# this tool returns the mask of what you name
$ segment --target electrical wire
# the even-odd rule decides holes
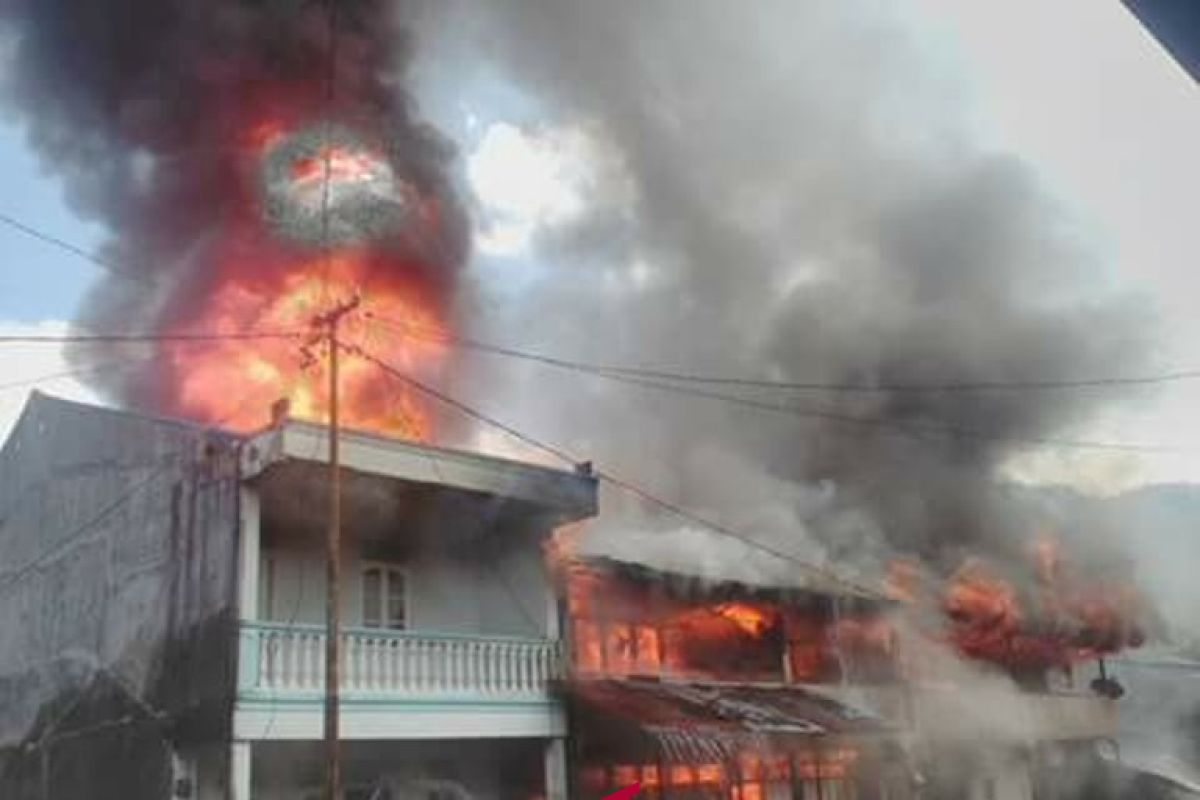
[[[482,563],[489,568],[516,608],[528,626],[530,630],[536,633],[541,627],[523,601],[517,594],[515,588],[494,560],[486,557]],[[435,475],[440,482],[445,483],[445,479],[436,452],[428,448],[422,448],[421,451],[428,461]],[[397,376],[389,372],[384,373],[393,380],[400,380]]]
[[[117,333],[0,335],[0,344],[51,344],[95,342],[99,343],[146,342],[162,343],[169,342],[178,342],[182,343],[195,342],[297,339],[310,335],[305,331],[245,331],[226,333]]]
[[[1003,434],[963,426],[927,421],[905,421],[849,414],[825,407],[800,406],[754,399],[677,385],[616,375],[596,375],[609,380],[670,393],[713,400],[802,419],[817,419],[852,427],[880,430],[885,432],[920,437],[924,434],[938,434],[955,438],[1084,450],[1100,450],[1125,452],[1179,454],[1196,452],[1198,448],[1151,444],[1087,440],[1013,434]]]
[[[705,374],[637,366],[579,361],[546,354],[520,350],[447,334],[367,312],[366,315],[407,334],[433,339],[484,352],[532,361],[559,368],[597,374],[606,373],[677,382],[794,391],[811,391],[833,393],[938,393],[1008,391],[1045,391],[1154,385],[1200,379],[1200,369],[1184,369],[1156,374],[1068,379],[993,380],[923,384],[909,383],[845,383],[814,381],[785,381]],[[0,223],[27,235],[84,259],[120,277],[152,285],[153,280],[132,273],[124,266],[0,212]],[[328,246],[328,213],[331,154],[325,151],[322,199],[322,242]],[[326,285],[330,280],[330,268],[326,267]],[[331,104],[333,80],[331,76],[329,91]],[[337,43],[331,32],[331,48]]]
[[[630,368],[611,368],[541,356],[447,335],[439,340],[450,344],[499,355],[529,360],[620,383],[680,395],[703,398],[804,419],[818,419],[847,427],[876,430],[919,438],[927,434],[938,434],[955,438],[1085,450],[1100,450],[1145,453],[1195,453],[1196,448],[1150,444],[1098,441],[1000,433],[956,425],[921,420],[907,421],[849,414],[830,407],[794,405],[729,394],[687,385],[640,377],[641,371]],[[372,314],[372,318],[382,322],[391,322]]]
[[[804,571],[868,597],[883,599],[878,591],[861,585],[764,543],[661,498],[631,481],[604,470],[596,469],[592,472],[598,480],[605,482],[663,510],[713,532],[739,541],[748,546],[800,567]],[[468,416],[495,428],[532,447],[555,457],[574,467],[581,463],[564,450],[525,433],[417,379],[359,347],[352,345],[341,345],[346,351],[371,363],[425,395],[430,396]]]
[[[25,235],[60,249],[85,260],[117,277],[152,287],[156,287],[156,280],[140,274],[135,274],[130,267],[100,256],[66,240],[25,223],[7,214],[0,212],[0,223]]]
[[[778,390],[876,394],[885,393],[932,393],[1064,390],[1074,389],[1158,384],[1200,379],[1200,369],[1189,369],[1139,376],[1124,376],[1058,380],[1044,379],[1004,381],[951,382],[926,384],[908,383],[845,383],[810,381],[784,381],[713,375],[619,364],[588,362],[497,345],[383,317],[372,312],[364,313],[388,327],[411,336],[437,341],[483,352],[535,362],[563,369],[594,374],[611,374],[678,382]]]
[[[37,377],[12,381],[0,384],[0,392],[29,387],[53,381],[76,377],[101,371],[131,368],[140,364],[147,359],[122,359],[107,361],[77,368],[44,374]]]

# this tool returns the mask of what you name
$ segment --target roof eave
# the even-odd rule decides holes
[[[341,463],[346,470],[398,480],[521,500],[558,511],[564,522],[594,516],[597,509],[597,480],[591,475],[563,471],[521,462],[394,439],[357,431],[343,431],[339,437]],[[285,423],[248,438],[243,450],[242,473],[244,479],[251,480],[261,475],[274,465],[286,461],[325,462],[329,441],[328,427],[289,419]]]

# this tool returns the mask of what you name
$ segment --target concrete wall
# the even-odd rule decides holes
[[[546,636],[549,577],[533,534],[514,532],[496,544],[479,543],[456,553],[425,546],[394,562],[406,572],[408,627],[414,630],[529,636]],[[279,543],[264,549],[260,578],[259,612],[262,618],[276,621],[323,624],[326,585],[324,555]],[[351,543],[343,556],[343,620],[350,626],[361,625],[361,577],[364,564],[360,548]]]
[[[228,721],[233,689],[233,645],[238,462],[232,439],[196,427],[35,396],[0,452],[0,746],[36,740],[51,748],[60,739],[80,740],[93,729],[131,742],[158,741],[142,755],[157,765],[166,751],[160,745],[168,729],[174,737],[217,738]],[[61,783],[83,787],[72,799],[118,790],[99,778],[122,769],[102,748],[74,750],[64,768],[92,778]],[[7,791],[0,774],[0,797],[20,797]]]

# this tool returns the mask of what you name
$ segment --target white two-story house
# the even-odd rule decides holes
[[[325,764],[322,744],[326,597],[324,547],[328,500],[327,431],[320,426],[288,420],[253,436],[239,436],[184,423],[71,403],[39,395],[33,398],[0,454],[0,796],[16,798],[304,798],[321,796]],[[554,528],[595,514],[597,485],[589,475],[349,432],[342,435],[343,511],[341,730],[346,797],[565,797],[565,712],[553,689],[563,670],[558,610],[542,550]]]

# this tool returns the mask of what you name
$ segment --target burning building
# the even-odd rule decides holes
[[[639,782],[653,797],[731,797],[746,800],[819,797],[834,800],[888,796],[885,785],[908,783],[898,730],[883,718],[809,687],[823,685],[882,686],[895,681],[895,643],[886,620],[891,603],[881,597],[832,581],[790,586],[755,586],[734,581],[714,582],[619,561],[596,558],[569,562],[563,569],[566,615],[570,623],[572,679],[570,685],[576,789],[580,797],[599,797],[626,783]]]
[[[1089,686],[1069,686],[1062,658],[1077,666],[1103,652],[1097,632],[1006,631],[1004,618],[976,617],[961,607],[970,591],[958,575],[944,590],[943,624],[936,633],[915,628],[913,607],[819,575],[787,584],[764,585],[701,578],[593,556],[571,562],[563,569],[566,615],[570,622],[572,723],[577,788],[581,796],[597,796],[637,781],[657,796],[727,796],[737,798],[988,798],[1077,797],[1080,763],[1101,772],[1098,748],[1115,736],[1115,682],[1105,677]],[[983,648],[963,627],[992,628],[988,636],[1016,638],[1014,646]],[[962,659],[992,659],[990,672],[978,671]]]
[[[76,206],[112,233],[100,257],[114,271],[89,292],[76,322],[82,331],[144,333],[158,342],[76,342],[69,355],[103,393],[123,403],[249,435],[281,397],[298,419],[324,419],[329,358],[312,323],[346,302],[360,305],[344,325],[343,412],[348,425],[419,442],[453,442],[455,431],[403,381],[392,381],[365,352],[413,377],[459,375],[449,347],[460,333],[518,341],[535,318],[559,351],[596,364],[678,364],[824,391],[818,400],[672,391],[670,408],[625,390],[578,401],[579,383],[469,376],[513,425],[558,441],[588,442],[589,456],[618,470],[658,462],[646,479],[686,504],[784,542],[801,538],[824,561],[871,568],[899,554],[915,554],[917,569],[898,568],[892,598],[868,598],[832,585],[716,588],[621,567],[619,581],[643,588],[581,603],[574,654],[578,713],[654,707],[640,734],[587,738],[576,780],[590,791],[634,774],[664,792],[721,792],[864,793],[946,777],[942,793],[1004,794],[1032,759],[1027,741],[1090,741],[1107,729],[1108,701],[1056,694],[1055,679],[1142,636],[1121,612],[1125,591],[1104,583],[1107,603],[1073,577],[1011,578],[1028,521],[996,486],[1015,460],[1096,412],[1099,393],[985,391],[997,381],[1033,385],[1051,378],[1133,372],[1144,351],[1137,310],[1106,294],[1077,291],[1097,274],[1091,254],[1021,162],[967,141],[940,94],[918,92],[908,42],[877,17],[878,4],[765,2],[742,14],[719,2],[664,3],[634,10],[586,1],[450,3],[139,0],[0,2],[4,89]],[[585,129],[613,156],[553,254],[562,265],[480,307],[503,312],[464,319],[471,222],[455,181],[452,145],[417,113],[410,74],[418,32],[411,19],[433,8],[472,23],[428,28],[439,65],[486,60],[501,79],[536,97],[549,125]],[[264,660],[268,694],[312,691],[311,674],[293,675],[312,639],[275,630],[272,615],[247,638],[284,650],[287,660]],[[668,750],[661,729],[706,729],[720,755]],[[376,622],[402,581],[381,569],[369,578]],[[745,425],[715,399],[775,412],[772,423]],[[548,700],[533,731],[561,740],[564,729]],[[902,644],[909,632],[954,656],[945,662]],[[286,584],[305,572],[284,561],[261,569]],[[606,513],[635,526],[645,511],[612,503]],[[988,665],[1007,682],[998,688],[961,665]],[[363,657],[401,656],[369,634]],[[270,702],[252,718],[273,734],[278,716]],[[293,595],[261,601],[286,621]],[[226,534],[200,557],[232,559]],[[443,646],[424,640],[402,656],[423,659]],[[228,586],[204,607],[229,615]],[[262,542],[286,543],[288,525],[278,523]],[[996,560],[962,562],[964,549]],[[847,711],[876,706],[874,721]],[[267,514],[290,505],[282,490]],[[373,517],[370,538],[387,539]]]

